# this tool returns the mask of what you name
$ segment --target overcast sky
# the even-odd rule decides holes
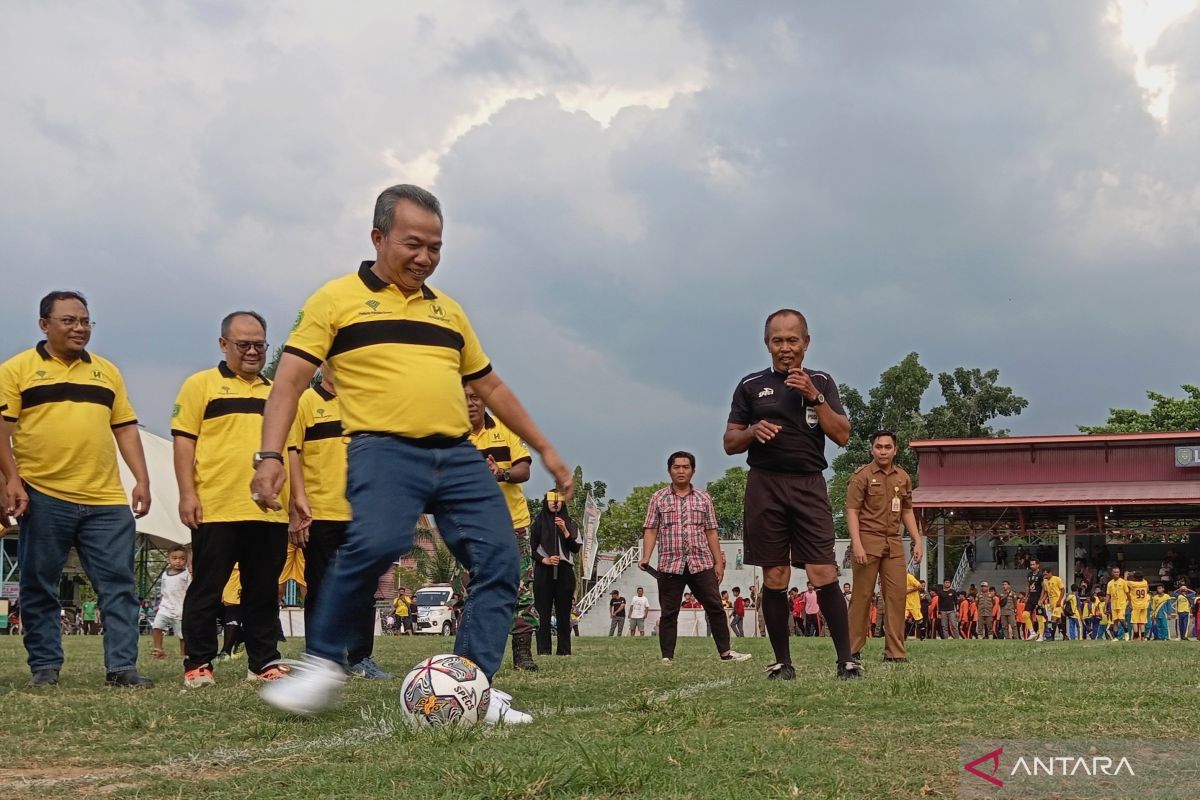
[[[493,361],[565,456],[622,495],[633,485],[665,479],[665,455],[678,448],[696,452],[701,482],[736,464],[719,447],[732,390],[739,377],[770,364],[761,341],[762,319],[779,306],[795,306],[809,315],[813,341],[807,363],[865,391],[886,368],[914,349],[933,373],[961,366],[993,368],[1031,404],[1010,426],[1016,433],[1068,433],[1105,420],[1109,406],[1144,406],[1146,388],[1171,393],[1197,380],[1200,346],[1200,19],[1195,2],[950,2],[919,7],[896,3],[560,2],[224,2],[5,2],[0,30],[0,181],[0,337],[5,357],[36,342],[36,301],[51,288],[82,289],[98,322],[91,347],[121,366],[140,417],[150,430],[165,435],[174,394],[187,374],[215,364],[218,320],[229,310],[251,306],[267,315],[271,343],[280,343],[305,296],[323,282],[371,257],[370,212],[379,189],[399,181],[423,184],[440,195],[447,216],[442,263],[431,283],[465,305]],[[540,471],[529,486],[537,493],[550,483]]]

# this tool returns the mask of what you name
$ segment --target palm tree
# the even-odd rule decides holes
[[[461,569],[456,559],[440,538],[435,536],[432,530],[419,526],[414,535],[414,547],[410,554],[414,558],[417,574],[424,583],[452,583]]]

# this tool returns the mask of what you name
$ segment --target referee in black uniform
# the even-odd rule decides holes
[[[768,667],[768,679],[793,680],[796,673],[791,663],[788,624],[790,612],[786,593],[793,565],[804,568],[817,591],[817,599],[837,651],[837,675],[843,678],[862,677],[861,665],[852,657],[846,604],[838,582],[839,571],[834,552],[835,534],[823,471],[828,465],[824,452],[826,437],[843,447],[850,438],[850,423],[840,402],[835,381],[829,374],[801,366],[810,342],[806,318],[797,310],[781,309],[767,318],[763,337],[772,360],[771,368],[745,376],[735,389],[723,443],[726,454],[748,453],[749,472],[745,494],[744,515],[745,563],[763,567],[764,576],[761,609],[776,661]]]

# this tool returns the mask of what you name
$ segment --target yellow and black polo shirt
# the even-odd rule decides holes
[[[509,469],[515,464],[524,462],[532,463],[532,458],[523,441],[502,423],[485,413],[483,427],[477,432],[472,431],[469,435],[471,441],[485,457],[490,455],[501,469]],[[527,528],[531,523],[527,502],[520,484],[501,482],[500,486],[508,505],[514,529]]]
[[[338,397],[321,386],[305,390],[300,397],[292,434],[293,448],[300,451],[304,487],[314,519],[328,521],[349,521],[351,517],[350,505],[346,497],[347,453],[347,442],[342,429],[341,409]]]
[[[287,523],[287,483],[281,493],[282,510],[264,512],[251,500],[249,486],[254,474],[253,457],[261,442],[262,417],[271,382],[259,375],[250,381],[241,378],[222,361],[217,367],[193,374],[183,383],[173,408],[171,434],[196,440],[194,479],[205,522],[269,521]]]
[[[119,478],[113,429],[138,423],[119,370],[108,360],[84,350],[80,358],[69,364],[49,354],[44,341],[0,364],[0,413],[13,427],[11,441],[20,476],[38,491],[67,502],[91,505],[119,505],[129,502]]]
[[[492,368],[462,308],[454,300],[427,287],[409,297],[374,274],[370,262],[363,262],[358,272],[333,280],[314,292],[300,312],[284,350],[316,364],[327,360],[334,370],[346,434],[374,432],[398,436],[437,446],[464,440],[470,427],[462,383],[488,375]]]

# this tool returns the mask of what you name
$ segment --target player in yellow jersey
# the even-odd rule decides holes
[[[921,608],[921,593],[922,587],[921,582],[913,573],[908,573],[906,579],[905,614],[906,620],[912,620],[914,636],[922,628],[923,616]]]
[[[1171,640],[1170,632],[1169,615],[1173,608],[1174,597],[1168,593],[1165,584],[1156,585],[1155,590],[1150,599],[1150,630],[1153,639],[1160,641]]]
[[[1114,639],[1124,639],[1128,633],[1125,623],[1125,612],[1129,603],[1128,584],[1122,577],[1120,567],[1112,567],[1111,576],[1106,586],[1106,596],[1108,600],[1111,619],[1112,634]]]
[[[1190,590],[1186,583],[1181,581],[1175,595],[1175,607],[1177,618],[1179,640],[1188,641],[1189,626],[1191,609],[1197,595]]]
[[[1047,567],[1042,570],[1044,574],[1043,587],[1043,604],[1046,611],[1047,639],[1054,639],[1060,630],[1063,640],[1067,640],[1067,633],[1063,610],[1064,596],[1066,592],[1065,585],[1062,578],[1055,574],[1052,568]]]
[[[1145,640],[1145,630],[1150,602],[1150,592],[1148,583],[1140,572],[1131,572],[1131,580],[1127,581],[1128,594],[1131,613],[1132,638]]]

